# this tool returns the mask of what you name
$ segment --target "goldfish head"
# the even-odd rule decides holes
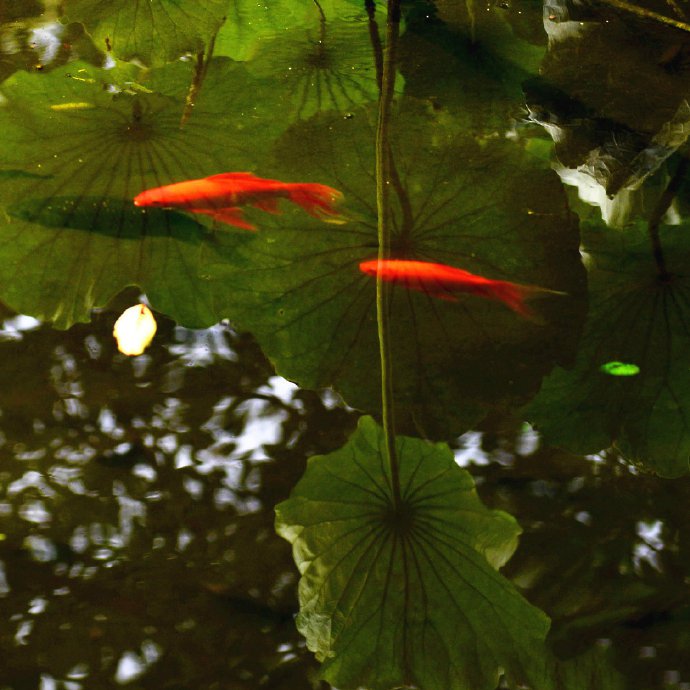
[[[142,207],[160,207],[166,205],[162,195],[159,190],[161,188],[154,188],[142,192],[135,196],[133,201],[135,206]]]
[[[379,260],[370,260],[359,263],[360,271],[368,275],[376,276],[378,272],[379,264]]]
[[[438,280],[439,265],[430,263],[406,259],[374,259],[359,263],[360,271],[368,275],[379,277],[383,280],[397,282],[402,281],[409,285],[417,281],[424,281],[429,279]]]

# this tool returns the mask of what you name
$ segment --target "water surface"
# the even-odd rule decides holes
[[[360,0],[199,0],[195,2],[65,0],[61,3],[0,2],[0,304],[0,689],[162,688],[195,689],[418,687],[429,690],[688,688],[689,467],[690,333],[687,155],[690,24],[683,4],[472,3],[445,0],[386,3]],[[252,232],[182,208],[136,208],[131,200],[145,189],[226,172],[251,172],[265,179],[325,184],[343,193],[336,225],[280,198],[280,214],[241,204]],[[546,288],[528,320],[498,299],[383,284],[360,272],[358,263],[377,258],[382,236],[390,257],[447,264],[490,279]],[[159,330],[143,356],[126,357],[114,345],[112,326],[122,310],[143,300],[154,310]]]

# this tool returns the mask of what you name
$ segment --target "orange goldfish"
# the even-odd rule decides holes
[[[490,279],[448,265],[423,261],[391,259],[387,260],[372,260],[361,262],[359,266],[362,272],[375,276],[380,275],[382,280],[404,285],[408,288],[424,292],[438,298],[457,302],[456,293],[467,293],[502,302],[511,309],[524,317],[533,321],[540,322],[540,317],[525,304],[525,300],[548,294],[564,295],[565,293],[535,286]]]
[[[279,214],[278,201],[282,197],[302,207],[307,213],[326,222],[339,223],[344,222],[333,204],[342,198],[342,193],[325,185],[314,183],[291,183],[261,178],[246,172],[216,174],[202,179],[185,181],[143,191],[134,198],[134,204],[141,207],[146,206],[177,208],[196,213],[207,214],[219,221],[238,227],[254,231],[256,227],[243,218],[239,206],[248,204],[272,214]]]

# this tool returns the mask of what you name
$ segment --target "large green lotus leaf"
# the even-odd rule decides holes
[[[291,119],[305,119],[319,112],[330,110],[340,111],[344,115],[360,104],[377,102],[379,91],[377,82],[376,65],[367,24],[361,21],[332,20],[321,23],[317,13],[309,26],[288,29],[270,40],[262,41],[255,58],[247,65],[251,72],[270,81],[272,88],[278,90]],[[399,92],[403,89],[400,77],[396,86]]]
[[[185,215],[155,211],[142,220],[141,214],[124,207],[121,198],[72,197],[34,198],[31,203],[9,206],[12,222],[4,228],[0,249],[0,255],[19,257],[11,262],[7,259],[0,271],[3,288],[3,300],[18,310],[65,327],[79,321],[87,321],[94,306],[101,306],[126,286],[134,284],[140,286],[158,311],[174,314],[179,321],[194,326],[205,326],[217,321],[209,293],[199,275],[202,271],[199,260],[201,246],[208,241],[208,230]]]
[[[597,452],[615,443],[625,456],[665,476],[677,476],[688,472],[690,456],[690,330],[690,277],[687,271],[690,254],[688,224],[664,227],[661,236],[671,277],[664,281],[658,276],[645,223],[638,223],[620,234],[603,229],[600,225],[590,227],[583,239],[584,248],[590,255],[589,272],[590,312],[575,366],[569,370],[557,369],[545,381],[540,393],[526,410],[527,417],[535,422],[548,441],[579,453]],[[636,365],[640,373],[630,376],[616,376],[601,370],[610,361]]]
[[[350,119],[334,115],[318,117],[290,129],[277,150],[276,172],[281,179],[321,182],[344,191],[347,223],[341,226],[324,224],[287,205],[283,216],[253,213],[261,231],[234,253],[230,264],[208,264],[208,274],[217,287],[215,300],[223,315],[255,334],[281,374],[311,388],[334,384],[351,404],[364,410],[379,410],[380,386],[374,279],[359,272],[358,262],[376,257],[377,241],[375,199],[373,110],[358,109]],[[392,252],[394,256],[446,262],[484,276],[534,284],[576,294],[583,276],[578,249],[578,234],[557,178],[510,142],[496,139],[481,146],[468,137],[454,137],[415,109],[401,115],[393,130],[393,149],[400,182],[391,183],[394,207]],[[581,317],[577,300],[555,295],[533,304],[548,323],[539,325],[521,318],[502,304],[466,295],[452,303],[394,285],[391,290],[390,324],[396,400],[400,429],[417,428],[436,438],[448,437],[479,421],[488,405],[520,400],[536,391],[543,374],[572,347]]]
[[[97,45],[112,52],[117,59],[127,60],[135,58],[147,65],[161,64],[179,57],[185,53],[201,51],[219,29],[228,11],[228,0],[110,0],[106,3],[99,0],[66,0],[63,4],[65,20],[83,23]]]
[[[511,677],[530,682],[541,690],[550,687],[544,641],[549,624],[545,615],[526,601],[494,568],[507,560],[515,548],[519,527],[510,515],[486,509],[477,497],[471,476],[456,465],[449,447],[406,437],[396,437],[403,507],[395,509],[389,469],[383,455],[384,436],[372,419],[364,417],[346,446],[328,455],[311,457],[305,474],[286,501],[276,506],[278,532],[293,544],[294,559],[302,575],[299,586],[300,610],[296,624],[321,662],[323,677],[338,687],[383,690],[406,685],[432,690],[495,690],[502,669]]]
[[[281,41],[287,32],[305,28],[322,26],[327,27],[333,20],[346,19],[357,23],[366,35],[366,25],[362,23],[362,17],[365,16],[364,3],[357,0],[321,0],[317,2],[301,0],[273,0],[261,2],[254,0],[231,0],[225,21],[215,41],[214,54],[227,56],[237,60],[251,60],[259,49],[266,50],[265,41],[274,48],[281,46],[275,40]],[[377,9],[385,19],[385,2],[378,0]],[[281,73],[290,67],[290,63],[278,62],[277,69]],[[286,57],[290,57],[290,52],[286,52]]]
[[[73,64],[45,75],[18,73],[2,86],[7,101],[0,113],[0,127],[3,133],[3,173],[0,177],[0,202],[3,212],[0,240],[0,297],[13,308],[66,327],[77,321],[88,321],[90,309],[101,305],[126,285],[137,284],[147,292],[156,307],[189,326],[206,326],[218,320],[199,262],[201,246],[208,245],[203,255],[218,258],[231,251],[232,233],[212,237],[198,222],[180,214],[136,209],[131,201],[138,192],[149,187],[225,171],[231,164],[240,169],[253,167],[262,149],[253,142],[264,133],[249,114],[259,112],[251,96],[250,79],[242,66],[221,59],[210,64],[207,78],[214,88],[201,92],[189,119],[181,126],[192,65],[181,63],[159,71],[154,81],[171,86],[169,94],[110,92],[110,72]]]
[[[271,2],[259,3],[252,0],[231,0],[226,20],[218,34],[214,46],[214,54],[227,56],[240,61],[250,60],[263,40],[278,36],[289,29],[309,23],[318,17],[318,6],[312,2],[305,3],[298,0],[272,0]]]

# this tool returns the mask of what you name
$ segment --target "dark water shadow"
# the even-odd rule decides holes
[[[196,245],[211,237],[209,228],[199,223],[194,219],[182,213],[163,209],[138,209],[130,200],[102,197],[57,196],[44,198],[31,198],[9,206],[7,212],[9,216],[42,226],[73,229],[126,240],[136,240],[148,237],[170,237],[176,240]]]

